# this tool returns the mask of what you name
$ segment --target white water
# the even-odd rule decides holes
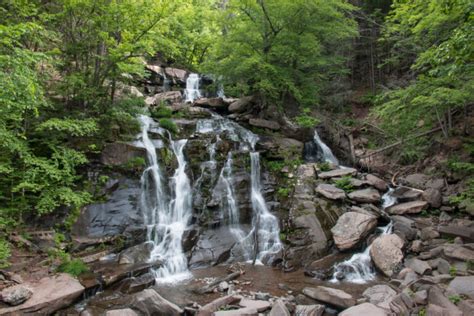
[[[200,79],[198,75],[194,73],[193,73],[188,76],[186,83],[185,98],[185,102],[194,102],[194,100],[201,98],[201,94],[199,90],[199,81]]]
[[[314,135],[314,141],[321,150],[323,155],[323,160],[326,162],[331,163],[335,165],[339,165],[339,163],[337,159],[334,155],[331,150],[320,138],[318,133],[316,129],[315,128]]]
[[[160,260],[164,263],[155,273],[158,282],[173,282],[190,277],[187,265],[187,261],[182,248],[182,238],[192,213],[191,201],[192,197],[190,182],[185,172],[186,165],[183,150],[188,140],[173,141],[170,136],[170,146],[178,162],[178,166],[170,180],[170,199],[164,188],[162,175],[156,154],[156,149],[153,143],[149,138],[148,133],[152,128],[157,128],[156,123],[149,117],[140,115],[139,119],[142,127],[142,141],[147,151],[148,165],[141,178],[142,191],[140,204],[143,212],[147,230],[147,240],[154,244],[150,261]],[[166,132],[158,128],[163,137]]]
[[[252,229],[247,236],[236,226],[236,222],[230,221],[233,226],[232,232],[238,239],[246,260],[251,260],[256,259],[256,262],[267,259],[281,250],[282,246],[279,236],[280,231],[277,218],[271,214],[262,195],[261,190],[260,158],[259,153],[255,151],[255,146],[258,140],[258,136],[234,122],[214,114],[213,119],[200,120],[197,125],[197,133],[214,133],[218,134],[227,131],[231,139],[235,141],[239,141],[241,150],[249,151],[251,162],[251,197],[253,213]],[[238,210],[236,205],[232,206],[235,201],[232,188],[228,187],[228,196],[231,202],[229,204],[229,214],[230,218],[237,218]],[[232,183],[232,179],[228,177],[224,182]],[[226,165],[230,162],[228,158]]]
[[[376,273],[371,260],[370,253],[371,244],[362,252],[356,253],[349,259],[343,262],[336,264],[334,268],[334,273],[331,282],[338,282],[336,275],[342,273],[344,274],[344,280],[353,283],[363,284],[376,278]],[[390,188],[382,197],[382,210],[396,203],[396,199],[391,194],[394,190]],[[390,234],[392,230],[392,222],[383,227],[378,228],[381,232],[382,235]]]

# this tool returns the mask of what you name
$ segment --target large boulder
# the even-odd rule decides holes
[[[337,169],[329,171],[318,173],[318,177],[322,179],[326,179],[338,177],[351,176],[356,174],[357,172],[357,170],[353,168],[344,168],[342,169]]]
[[[226,111],[229,105],[223,98],[201,98],[196,100],[195,100],[193,105],[205,108],[209,108],[218,111]]]
[[[396,188],[395,188],[391,194],[392,197],[396,198],[398,202],[402,203],[403,202],[415,201],[421,197],[422,191],[406,187],[401,186]]]
[[[261,140],[257,144],[257,150],[263,150],[266,158],[275,159],[281,159],[287,157],[287,159],[301,155],[303,151],[303,143],[297,140],[292,138],[276,137],[271,137],[266,136],[261,138]]]
[[[348,197],[352,200],[362,203],[379,203],[381,197],[379,191],[371,188],[366,188],[368,189],[357,190],[352,192],[348,194]]]
[[[105,145],[101,153],[101,163],[107,166],[120,166],[125,164],[132,159],[137,158],[146,158],[146,152],[145,148],[134,146],[133,144],[121,142],[116,142],[114,143],[109,143]]]
[[[316,192],[329,199],[334,200],[339,200],[344,199],[346,195],[344,191],[344,190],[338,188],[332,185],[328,184],[319,184],[317,188],[316,187]]]
[[[424,210],[428,207],[428,203],[425,201],[411,201],[413,202],[408,202],[394,205],[387,208],[386,211],[391,214],[399,215],[408,214],[415,214],[419,213]]]
[[[24,302],[30,298],[33,294],[33,291],[28,287],[21,284],[13,286],[12,286],[5,289],[0,292],[0,299],[4,302],[10,305],[15,306],[20,304]]]
[[[441,192],[437,189],[429,188],[424,191],[423,190],[422,196],[425,201],[429,203],[430,207],[437,208],[441,207],[442,203],[442,197]]]
[[[228,110],[233,113],[241,113],[246,111],[250,106],[252,102],[253,98],[250,96],[248,97],[244,97],[239,99],[235,101],[230,104]]]
[[[167,300],[160,295],[153,289],[147,289],[134,295],[133,300],[130,306],[137,310],[146,315],[162,315],[177,316],[182,314],[183,310],[179,307],[173,303]]]
[[[378,307],[373,304],[369,303],[362,303],[364,304],[357,305],[349,308],[343,311],[338,315],[341,316],[358,316],[362,315],[371,316],[388,316],[389,314],[388,312],[383,309]]]
[[[387,285],[381,284],[380,285],[376,285],[366,289],[363,293],[363,297],[367,298],[369,302],[377,306],[389,310],[391,305],[389,305],[392,300],[397,294],[397,292]]]
[[[30,288],[33,294],[26,302],[16,306],[0,310],[0,314],[22,315],[26,314],[47,315],[51,314],[60,309],[70,305],[84,293],[84,288],[78,280],[67,274],[62,273],[50,277],[46,277],[34,283],[25,283],[24,286]]]
[[[171,104],[179,102],[183,101],[182,100],[182,95],[180,91],[169,91],[165,92],[159,93],[152,96],[148,97],[145,99],[145,103],[149,106],[155,106],[155,105],[159,106],[165,103],[167,104]]]
[[[394,234],[390,234],[377,237],[374,241],[371,246],[370,253],[372,259],[376,267],[380,270],[387,276],[391,277],[394,273],[394,271],[402,262],[404,256],[402,250],[404,243],[402,239],[398,236]]]
[[[174,81],[173,82],[182,84],[186,82],[187,72],[187,71],[180,69],[176,68],[166,67],[165,70],[166,75],[172,79]]]
[[[356,300],[353,296],[346,292],[341,290],[328,287],[321,286],[317,286],[316,288],[307,287],[303,289],[303,294],[309,297],[317,300],[322,302],[330,304],[339,308],[347,308],[352,306],[356,304]]]
[[[275,121],[273,121],[262,119],[256,118],[252,118],[248,120],[250,125],[255,127],[264,128],[272,130],[280,130],[281,127],[279,123]]]
[[[376,227],[377,223],[377,218],[373,216],[355,212],[347,212],[338,218],[336,225],[331,229],[336,246],[341,250],[347,250],[352,248],[355,246]]]
[[[149,261],[151,253],[154,247],[153,243],[149,242],[145,242],[131,247],[124,250],[120,253],[119,258],[119,264],[126,264],[145,263]]]
[[[457,276],[459,277],[455,277],[449,284],[449,287],[454,290],[454,291],[460,295],[464,295],[469,297],[474,300],[474,276]]]
[[[384,192],[388,190],[388,185],[385,181],[378,177],[374,175],[370,174],[369,173],[366,177],[366,181],[380,191]]]

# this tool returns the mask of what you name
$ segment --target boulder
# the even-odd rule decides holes
[[[380,270],[387,276],[391,277],[394,273],[394,269],[396,269],[402,262],[403,258],[403,254],[402,250],[404,243],[402,239],[398,236],[394,234],[390,234],[377,237],[374,241],[371,246],[370,253],[372,259],[376,267]]]
[[[280,299],[278,299],[273,306],[268,316],[290,316],[290,312],[288,310],[284,302]]]
[[[470,242],[474,241],[474,227],[455,225],[441,226],[441,224],[438,228],[439,233],[444,236],[456,237],[460,237],[465,241],[470,241]]]
[[[266,120],[264,119],[252,118],[248,120],[250,125],[255,127],[264,128],[272,130],[279,130],[281,127],[279,123],[275,121]]]
[[[154,285],[156,281],[154,274],[150,272],[139,276],[129,278],[124,280],[124,282],[120,284],[120,288],[121,292],[129,294],[135,293],[141,291]]]
[[[356,174],[357,172],[357,170],[353,168],[345,168],[343,169],[337,169],[329,171],[318,173],[318,177],[322,179],[327,179],[337,177],[351,176]]]
[[[109,143],[105,145],[101,153],[101,163],[107,166],[120,166],[125,164],[132,159],[137,158],[146,158],[146,150],[143,148],[134,146],[133,144],[122,142],[115,142],[113,143]]]
[[[459,308],[448,299],[443,293],[441,289],[437,286],[433,286],[429,289],[428,298],[428,303],[434,305],[438,306],[448,311],[448,314],[442,314],[445,315],[451,315],[455,316],[459,315],[460,316],[463,314]],[[427,314],[430,315],[432,314]]]
[[[461,245],[456,245],[452,244],[454,245],[445,245],[443,250],[445,255],[450,258],[463,261],[474,261],[474,251]]]
[[[244,298],[239,302],[239,306],[244,307],[242,308],[254,309],[258,311],[258,312],[262,312],[270,308],[271,306],[270,302],[269,302],[265,300],[261,300],[257,299],[257,300],[246,299]]]
[[[371,316],[387,316],[390,314],[383,309],[378,307],[373,304],[369,303],[362,303],[364,304],[357,305],[349,308],[339,313],[339,316],[358,316],[362,315]]]
[[[197,106],[205,108],[210,108],[219,111],[226,111],[228,107],[228,103],[225,102],[223,98],[202,98],[194,101],[193,106]]]
[[[149,106],[159,106],[165,103],[170,105],[174,103],[178,103],[182,101],[182,95],[180,91],[168,91],[166,92],[159,93],[152,96],[148,97],[145,99],[145,103]]]
[[[355,212],[347,212],[338,218],[336,225],[331,229],[336,246],[341,250],[347,250],[352,248],[355,246],[376,227],[377,223],[377,218],[373,216],[363,214]]]
[[[420,189],[425,189],[425,185],[430,179],[430,177],[424,174],[418,173],[414,174],[410,174],[403,178],[401,178],[401,182],[409,186]]]
[[[205,305],[200,308],[198,313],[197,316],[211,316],[215,312],[227,305],[234,305],[240,302],[242,298],[241,296],[237,296],[229,295],[222,297],[218,298],[211,302]],[[255,314],[258,315],[258,311],[254,310]]]
[[[391,194],[391,196],[392,196],[396,198],[398,202],[402,203],[403,202],[407,202],[416,200],[420,198],[422,194],[422,190],[417,190],[401,186],[396,188],[395,188]]]
[[[257,310],[256,309],[248,308],[240,308],[242,309],[231,310],[217,311],[211,314],[198,314],[198,316],[206,316],[210,315],[215,316],[258,316],[259,314]]]
[[[332,185],[328,184],[319,184],[317,188],[316,187],[316,192],[320,194],[329,199],[334,200],[344,199],[346,195],[344,191],[344,190],[338,188]]]
[[[129,308],[125,308],[123,309],[118,309],[107,311],[105,314],[105,316],[138,316],[138,314],[136,312]]]
[[[15,306],[21,304],[27,300],[33,295],[33,291],[28,287],[21,284],[17,285],[16,285],[3,289],[0,293],[0,299],[4,302],[10,305]]]
[[[454,290],[454,291],[460,295],[464,295],[469,297],[474,300],[474,276],[457,276],[459,277],[455,277],[449,284],[449,287]]]
[[[424,210],[428,207],[428,203],[425,201],[411,201],[413,202],[408,202],[395,205],[387,208],[386,211],[391,214],[401,215],[402,214],[414,214],[419,213]]]
[[[378,190],[384,192],[388,190],[388,185],[385,181],[378,177],[374,175],[370,174],[369,173],[366,177],[366,181],[371,185],[375,187]]]
[[[414,240],[417,236],[417,230],[415,227],[415,221],[407,217],[398,215],[395,215],[391,217],[393,224],[393,232],[405,240]]]
[[[27,301],[22,304],[12,307],[2,309],[0,313],[9,314],[20,315],[33,313],[39,315],[49,315],[60,309],[70,305],[84,293],[84,288],[78,280],[69,275],[64,273],[61,273],[53,276],[44,278],[35,283],[25,283],[24,286],[30,288],[33,294]]]
[[[146,315],[167,315],[171,316],[175,315],[177,316],[182,314],[183,310],[173,303],[165,299],[160,295],[153,289],[147,289],[143,291],[135,294],[132,301],[130,305],[135,309]]]
[[[153,243],[149,242],[145,242],[131,247],[124,250],[119,254],[119,264],[126,264],[145,263],[149,261],[151,253],[154,247]]]
[[[379,191],[376,190],[371,188],[366,188],[368,189],[357,190],[352,192],[348,194],[348,197],[352,200],[363,203],[379,203],[381,197]]]
[[[186,81],[187,72],[184,70],[176,68],[166,67],[165,70],[166,75],[171,78],[174,82],[185,83]]]
[[[225,226],[222,226],[216,229],[210,229],[206,230],[200,234],[199,239],[192,251],[190,260],[189,261],[189,266],[193,268],[205,267],[210,266],[224,262],[230,257],[232,249],[236,242],[234,235],[229,231],[229,227]]]
[[[339,308],[347,308],[352,306],[356,304],[355,298],[351,295],[341,290],[322,286],[317,286],[319,287],[313,288],[307,287],[303,289],[303,293],[309,297],[317,300],[322,302],[330,304]]]
[[[442,203],[442,196],[440,191],[436,189],[429,188],[422,192],[422,196],[425,201],[428,202],[429,205],[434,208],[438,208],[441,207]]]
[[[397,292],[387,285],[381,285],[376,285],[366,289],[363,293],[363,297],[367,298],[368,302],[373,304],[381,308],[390,309],[389,305],[391,301],[397,294]]]
[[[322,316],[325,310],[325,305],[315,304],[313,305],[297,305],[295,308],[295,316]]]
[[[239,99],[236,101],[231,103],[229,106],[228,110],[233,113],[240,113],[244,112],[248,109],[252,102],[253,97],[249,96],[248,97],[244,97]]]
[[[410,258],[412,259],[407,259],[405,262],[405,266],[411,269],[420,275],[428,274],[431,273],[431,268],[429,264],[425,261],[420,260],[416,258]]]

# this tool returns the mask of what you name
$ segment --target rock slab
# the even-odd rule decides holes
[[[346,250],[350,249],[358,244],[361,240],[363,238],[375,228],[377,224],[377,220],[376,217],[360,213],[354,212],[347,212],[338,218],[336,225],[331,229],[336,246],[341,250]]]
[[[374,262],[375,266],[380,270],[387,276],[391,277],[394,273],[394,269],[401,264],[404,256],[402,250],[404,243],[402,239],[398,235],[392,234],[388,234],[377,237],[372,244],[370,251],[371,258]]]
[[[303,293],[309,297],[317,300],[323,302],[333,305],[340,308],[346,308],[356,305],[356,300],[353,296],[344,291],[337,289],[321,286],[317,286],[319,287],[313,288],[307,287],[303,289]]]

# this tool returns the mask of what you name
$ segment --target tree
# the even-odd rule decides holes
[[[355,23],[347,13],[354,8],[343,0],[330,0],[326,1],[282,0],[269,1],[263,0],[229,0],[221,11],[221,23],[222,35],[213,46],[211,56],[206,63],[205,69],[222,77],[227,91],[234,95],[253,94],[259,95],[263,104],[276,103],[282,104],[284,99],[290,97],[295,99],[304,106],[318,104],[321,94],[330,79],[345,73],[344,62],[344,49],[352,36],[356,36]]]

